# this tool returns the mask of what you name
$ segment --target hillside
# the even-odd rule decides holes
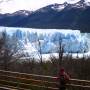
[[[80,32],[90,32],[89,30],[90,28],[90,2],[87,2],[87,3],[83,0],[82,0],[78,2],[73,4],[70,4],[66,2],[62,4],[57,4],[57,3],[49,5],[45,7],[44,7],[32,12],[33,11],[28,11],[24,10],[18,11],[14,13],[10,14],[9,13],[7,14],[0,14],[0,26],[17,27],[21,27],[38,28],[42,28],[59,29],[77,29],[82,31]]]

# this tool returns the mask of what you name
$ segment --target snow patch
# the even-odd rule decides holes
[[[63,4],[62,5],[56,6],[54,6],[50,7],[54,10],[60,11],[64,9],[65,7]]]

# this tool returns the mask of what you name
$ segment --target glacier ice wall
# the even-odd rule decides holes
[[[17,38],[18,42],[17,47],[19,47],[19,49],[24,51],[25,52],[30,53],[41,52],[42,54],[51,53],[57,53],[60,45],[60,41],[61,43],[61,44],[64,48],[64,52],[70,52],[74,53],[78,52],[80,53],[89,51],[88,50],[88,43],[86,35],[83,34],[83,36],[79,30],[71,30],[55,29],[39,29],[25,28],[21,28],[5,27],[0,27],[0,31],[6,31],[7,35],[8,33],[9,38],[13,39],[12,40],[13,43]],[[1,33],[0,36],[1,38]]]

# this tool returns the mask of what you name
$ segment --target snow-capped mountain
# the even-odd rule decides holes
[[[20,10],[21,11],[17,11],[11,14],[9,13],[4,14],[0,14],[0,26],[12,26],[17,24],[15,23],[20,23],[18,22],[26,18],[33,13],[31,12],[33,11]]]
[[[42,28],[59,29],[74,29],[81,30],[83,32],[90,32],[89,30],[90,28],[90,2],[86,0],[80,0],[80,1],[73,3],[64,2],[63,4],[59,4],[55,3],[56,4],[51,4],[49,5],[32,12],[24,10],[18,11],[14,13],[10,14],[6,14],[0,15],[0,26],[18,27],[23,27],[38,28]]]
[[[52,9],[56,11],[60,11],[64,9],[78,8],[79,8],[83,9],[88,7],[89,5],[90,7],[90,2],[86,2],[85,0],[81,0],[79,1],[74,3],[64,2],[63,4],[59,4],[57,3],[49,5],[43,8],[41,8],[37,11],[42,11],[42,13],[45,9],[46,11]]]
[[[23,15],[27,16],[31,14],[32,12],[32,11],[20,10],[15,12],[14,11],[13,15],[22,15],[25,16]]]

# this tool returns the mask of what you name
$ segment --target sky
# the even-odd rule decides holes
[[[66,1],[70,3],[74,3],[80,1],[78,0],[0,0],[1,4],[0,2],[0,12],[3,13],[12,13],[19,10],[28,10],[33,11],[45,6],[49,5],[50,4],[57,3],[61,4],[59,3],[62,3]]]

